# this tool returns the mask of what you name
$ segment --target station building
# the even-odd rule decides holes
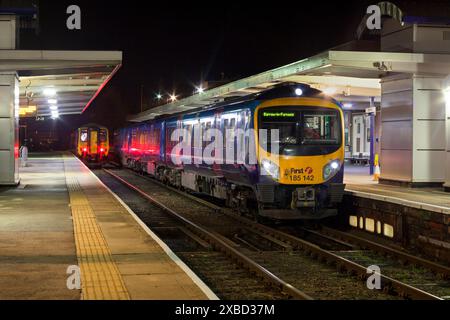
[[[20,28],[25,25],[28,29],[38,14],[38,9],[26,5],[18,8],[0,8],[0,180],[0,185],[16,185],[20,182],[19,167],[19,117],[34,117],[38,120],[51,117],[55,118],[64,115],[80,114],[86,110],[104,87],[121,66],[122,58],[122,52],[106,51],[71,51],[37,50],[19,50],[19,43]]]

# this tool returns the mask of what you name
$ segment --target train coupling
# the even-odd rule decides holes
[[[306,187],[302,188],[297,188],[292,194],[292,198],[291,207],[292,209],[305,208],[314,208],[316,205],[316,200],[315,189],[311,187]]]

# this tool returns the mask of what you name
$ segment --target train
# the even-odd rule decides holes
[[[345,187],[343,182],[344,164],[344,125],[343,110],[340,103],[322,92],[306,84],[282,83],[255,94],[229,99],[194,110],[167,115],[120,129],[114,133],[114,149],[122,166],[150,175],[163,182],[177,188],[215,198],[242,215],[250,215],[257,220],[318,220],[337,215],[339,204],[342,200]],[[233,161],[223,161],[224,154],[232,155]],[[230,142],[220,140],[236,132]],[[210,158],[222,160],[212,162]]]
[[[72,136],[73,151],[83,162],[89,166],[103,165],[108,160],[110,149],[109,129],[104,126],[92,123],[81,126],[77,129]]]

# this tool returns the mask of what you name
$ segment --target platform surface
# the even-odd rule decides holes
[[[385,201],[402,204],[409,206],[417,207],[446,214],[450,214],[450,193],[446,192],[441,188],[412,188],[380,184],[369,175],[369,166],[364,166],[346,165],[345,170],[344,181],[346,184],[346,191],[359,196]]]
[[[159,239],[141,225],[125,205],[118,200],[84,165],[71,155],[66,153],[41,155],[30,158],[26,167],[21,169],[21,185],[16,188],[0,188],[0,299],[85,299],[89,300],[154,299],[202,299],[215,298],[214,294],[169,250],[159,243]],[[81,272],[81,290],[73,289],[77,272],[77,267]]]

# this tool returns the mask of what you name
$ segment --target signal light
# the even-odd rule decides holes
[[[83,148],[83,152],[87,152],[87,148]]]
[[[103,153],[105,150],[104,148],[101,148],[100,151],[101,152]]]

